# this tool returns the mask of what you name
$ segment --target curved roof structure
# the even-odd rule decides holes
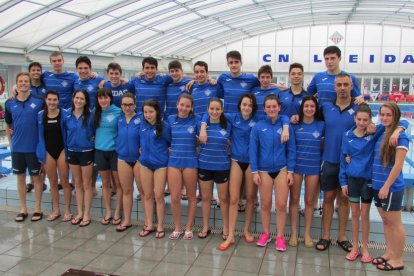
[[[390,25],[414,28],[414,0],[408,0],[243,0],[144,0],[140,1],[130,0],[18,0],[6,1],[0,0],[0,52],[30,53],[36,50],[58,50],[63,52],[109,56],[122,56],[120,55],[167,57],[189,59],[215,48],[241,39],[279,30],[314,25],[345,24],[371,24]]]

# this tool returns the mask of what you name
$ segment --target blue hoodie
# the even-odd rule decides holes
[[[68,109],[68,115],[63,118],[64,122],[65,134],[66,144],[67,150],[78,152],[90,151],[94,149],[94,137],[95,135],[93,125],[93,113],[91,112],[88,119],[86,126],[83,126],[83,115],[78,118],[74,115],[72,109]]]
[[[38,133],[39,141],[36,148],[36,155],[40,163],[45,163],[46,159],[46,149],[44,133],[43,116],[44,110],[43,110],[38,113]],[[66,141],[64,123],[64,118],[66,118],[69,114],[67,111],[62,108],[60,108],[60,112],[59,116],[61,116],[60,126],[62,134],[63,142],[66,150]],[[66,151],[65,154],[66,156]]]
[[[161,137],[156,137],[156,129],[155,125],[151,125],[145,120],[141,123],[140,132],[140,146],[141,152],[140,161],[142,165],[150,169],[157,169],[167,167],[169,158],[168,153],[168,148],[170,147],[171,137],[171,131],[170,127],[167,122],[163,121],[161,122],[163,128]]]
[[[118,159],[127,162],[134,162],[139,160],[140,136],[140,125],[143,120],[142,113],[140,113],[133,116],[128,124],[124,115],[121,116],[118,121],[118,135],[116,138],[116,151],[118,155]]]
[[[249,148],[249,157],[252,173],[257,173],[258,171],[273,172],[277,172],[287,166],[288,171],[293,173],[295,168],[296,152],[295,139],[293,130],[291,126],[289,126],[289,135],[290,137],[288,142],[281,144],[281,137],[283,126],[282,121],[279,117],[274,124],[270,118],[267,118],[256,123],[251,132]]]

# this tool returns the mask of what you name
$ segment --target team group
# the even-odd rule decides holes
[[[105,214],[101,224],[116,224],[116,231],[122,232],[131,227],[134,180],[140,193],[145,216],[141,237],[155,233],[155,238],[165,238],[163,220],[165,211],[164,190],[167,182],[171,198],[171,206],[175,228],[169,239],[192,239],[197,203],[197,183],[202,203],[203,227],[197,238],[205,239],[210,233],[209,224],[213,187],[216,182],[223,222],[222,243],[218,245],[218,250],[226,250],[234,244],[240,198],[245,193],[246,203],[243,237],[246,242],[265,246],[271,241],[270,230],[272,195],[275,194],[276,218],[276,250],[286,251],[285,224],[289,212],[291,224],[290,247],[298,244],[297,222],[301,183],[305,182],[305,223],[304,242],[307,247],[314,247],[310,232],[315,202],[321,189],[323,193],[323,235],[314,248],[322,251],[330,247],[330,234],[335,199],[338,203],[339,230],[337,243],[347,252],[346,259],[353,261],[361,256],[361,262],[371,262],[382,270],[402,269],[405,234],[401,219],[401,204],[404,186],[402,168],[409,143],[405,130],[408,122],[400,120],[401,114],[397,104],[385,103],[379,110],[380,126],[371,124],[371,109],[363,101],[355,77],[340,70],[341,50],[333,45],[324,50],[326,71],[315,74],[306,91],[303,87],[304,70],[302,64],[292,63],[289,69],[290,88],[272,84],[272,68],[266,64],[259,69],[258,76],[241,72],[242,58],[238,51],[228,51],[226,58],[230,72],[221,74],[217,80],[209,79],[207,62],[195,61],[193,79],[184,77],[181,62],[169,62],[169,75],[158,74],[158,61],[150,56],[142,60],[142,72],[129,81],[122,78],[122,70],[119,64],[110,63],[107,68],[108,81],[92,73],[92,65],[89,57],[81,56],[76,61],[77,74],[63,71],[64,59],[60,52],[50,54],[52,70],[43,72],[41,63],[30,63],[28,71],[16,75],[16,96],[6,102],[6,121],[11,138],[12,168],[17,177],[21,208],[15,220],[21,222],[27,218],[26,193],[26,169],[31,176],[35,189],[35,206],[31,221],[41,220],[43,216],[41,209],[42,181],[40,175],[42,166],[51,184],[53,211],[48,217],[49,222],[61,217],[58,183],[64,190],[64,212],[62,220],[84,227],[91,223],[90,211],[93,192],[94,169],[101,175]],[[381,257],[372,259],[368,251],[369,211],[372,198],[384,222],[384,233],[387,249]],[[259,190],[262,232],[256,242],[249,229]],[[188,199],[187,218],[184,230],[181,224],[181,195],[184,187]],[[77,214],[73,217],[70,205],[72,191],[68,178],[70,168],[76,191]],[[348,242],[345,232],[350,209],[352,213],[353,240]],[[111,181],[116,190],[116,209],[111,211]],[[359,218],[362,218],[362,247],[358,248]],[[154,210],[158,220],[154,226]]]

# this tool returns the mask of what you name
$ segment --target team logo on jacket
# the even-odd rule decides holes
[[[267,128],[263,128],[265,129],[262,129],[262,133],[263,132],[267,131]]]
[[[30,106],[33,110],[36,106],[36,104],[35,103],[31,103]]]
[[[112,122],[115,118],[116,117],[112,114],[108,114],[106,117],[106,119],[108,122]]]
[[[94,88],[92,85],[88,85],[87,87],[87,91],[92,92]]]
[[[67,87],[68,86],[68,82],[66,81],[62,81],[61,84],[63,87]]]
[[[138,118],[134,120],[134,124],[136,125],[140,124],[141,121],[140,118]]]
[[[280,135],[282,134],[282,128],[278,128],[276,132]]]
[[[185,85],[183,85],[178,88],[182,91],[186,90],[185,89]]]
[[[352,115],[356,112],[352,109],[349,109],[348,112],[351,116]]]
[[[317,131],[314,131],[312,134],[314,138],[318,138],[320,135],[321,134]]]
[[[212,95],[211,94],[211,90],[207,89],[206,89],[204,93],[206,96]]]
[[[369,135],[364,138],[366,141],[370,141],[372,139],[372,135]]]
[[[194,132],[194,128],[195,127],[191,126],[187,128],[188,133],[193,133]]]
[[[243,89],[244,88],[247,86],[247,83],[245,82],[241,82],[240,85]]]
[[[251,127],[252,127],[257,123],[255,121],[251,120],[248,125]]]
[[[227,133],[228,132],[224,129],[221,129],[220,132],[222,136],[225,136]]]
[[[156,134],[156,130],[155,128],[153,132],[154,134],[155,136]]]
[[[328,79],[329,78],[323,78],[321,79],[324,83],[324,81]]]

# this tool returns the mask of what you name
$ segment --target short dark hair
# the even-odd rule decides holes
[[[339,47],[332,45],[333,46],[329,46],[325,48],[323,54],[324,56],[328,54],[336,54],[340,59],[341,55],[341,49],[340,51]]]
[[[27,76],[30,80],[30,76],[28,72],[21,72],[17,74],[16,77],[16,83],[17,83],[19,78],[22,76]]]
[[[113,71],[118,70],[122,75],[122,70],[121,66],[117,63],[109,63],[107,67],[107,71],[106,69],[107,73],[108,73],[110,69],[115,70]]]
[[[34,62],[30,63],[28,67],[28,71],[30,71],[32,67],[39,67],[42,71],[42,65],[38,62]]]
[[[208,64],[206,62],[202,61],[198,61],[194,63],[194,67],[192,68],[195,68],[195,66],[201,66],[205,68],[206,72],[208,72]]]
[[[144,67],[145,63],[147,63],[151,65],[155,65],[156,68],[158,68],[158,62],[155,58],[151,57],[145,57],[142,62],[142,67]]]
[[[304,72],[304,68],[302,64],[298,63],[292,63],[291,65],[290,63],[289,69],[289,73],[290,73],[292,69],[297,68],[301,69],[302,72]]]
[[[226,60],[229,60],[227,59],[232,58],[242,61],[242,57],[239,51],[233,50],[229,52],[226,55]]]
[[[50,62],[51,60],[51,58],[55,56],[61,56],[63,60],[63,54],[61,52],[55,51],[51,53],[49,57]]]
[[[270,74],[271,78],[273,78],[273,74],[271,66],[267,65],[264,65],[260,67],[258,71],[258,77],[260,77],[260,75],[266,73]]]
[[[336,75],[335,80],[335,82],[337,78],[346,77],[350,79],[351,83],[353,83],[351,75],[347,73],[342,71],[341,73],[340,71],[340,73]]]
[[[92,67],[91,60],[86,56],[81,56],[77,58],[75,64],[77,68],[79,64],[82,63],[86,63],[90,68]]]
[[[270,100],[274,100],[279,104],[277,105],[281,106],[281,102],[279,98],[275,94],[271,93],[273,94],[268,94],[265,98],[263,102],[263,106],[265,107],[266,106],[266,102]]]
[[[173,61],[171,61],[168,65],[168,70],[174,69],[178,69],[182,70],[182,65],[179,61],[175,60]]]

